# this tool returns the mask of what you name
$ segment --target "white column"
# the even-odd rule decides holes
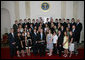
[[[25,1],[19,1],[19,13],[20,19],[25,19],[26,17],[26,10],[25,5]]]
[[[66,18],[70,18],[69,19],[73,18],[73,1],[66,1]]]
[[[81,44],[81,41],[84,41],[84,1],[78,1],[78,12],[77,10],[78,17],[76,18],[79,18],[81,23],[82,23],[83,27],[82,32],[81,30],[80,42]]]

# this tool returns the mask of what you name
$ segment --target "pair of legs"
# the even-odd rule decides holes
[[[25,50],[21,50],[21,53],[23,57],[25,56],[24,51]],[[20,50],[17,50],[17,56],[20,57]]]
[[[67,57],[68,55],[68,49],[65,49],[64,51],[64,55],[62,56]]]
[[[16,53],[15,47],[10,47],[10,55],[12,59],[15,55]]]
[[[57,48],[56,44],[53,44],[53,54],[56,55],[57,55]]]
[[[30,52],[31,47],[27,47],[26,50],[28,56],[31,55]]]
[[[61,56],[62,50],[63,49],[61,44],[58,44],[58,48],[57,46],[59,52],[59,56]]]
[[[36,43],[35,46],[34,44],[32,48],[33,50],[33,54],[36,56],[38,52],[38,48]]]
[[[74,42],[74,54],[78,54],[78,52],[77,47],[78,49],[78,43],[76,42]]]
[[[44,44],[38,44],[38,48],[40,55],[41,56],[45,56],[45,48]]]
[[[53,51],[53,49],[49,49],[49,54],[47,55],[51,56]]]
[[[20,52],[21,51],[17,50],[17,57],[20,57]]]
[[[70,53],[69,57],[73,56],[72,55],[72,51],[70,51]]]

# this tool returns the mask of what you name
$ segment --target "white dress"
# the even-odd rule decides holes
[[[69,50],[70,51],[74,51],[74,43],[70,43]]]
[[[47,44],[47,49],[53,49],[53,42],[52,41],[50,42],[52,36],[52,34],[51,35],[47,35],[47,43],[49,43],[49,44]],[[49,42],[50,42],[50,43]]]

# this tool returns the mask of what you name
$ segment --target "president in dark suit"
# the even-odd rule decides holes
[[[45,52],[46,44],[46,37],[43,31],[43,29],[41,29],[38,35],[38,41],[37,42],[38,48],[40,55],[41,56],[45,56]]]
[[[14,35],[14,29],[12,27],[11,30],[8,36],[9,43],[10,49],[10,56],[13,57],[14,57],[15,53],[16,55],[16,50],[15,45],[16,43]]]

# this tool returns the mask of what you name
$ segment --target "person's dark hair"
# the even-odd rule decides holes
[[[57,18],[54,20],[59,20]]]
[[[18,38],[18,34],[22,34],[19,32],[18,31],[17,36]]]
[[[70,20],[68,19],[67,19],[68,21]]]
[[[55,31],[53,31],[53,34],[57,32]]]
[[[61,21],[61,19],[58,20]]]

